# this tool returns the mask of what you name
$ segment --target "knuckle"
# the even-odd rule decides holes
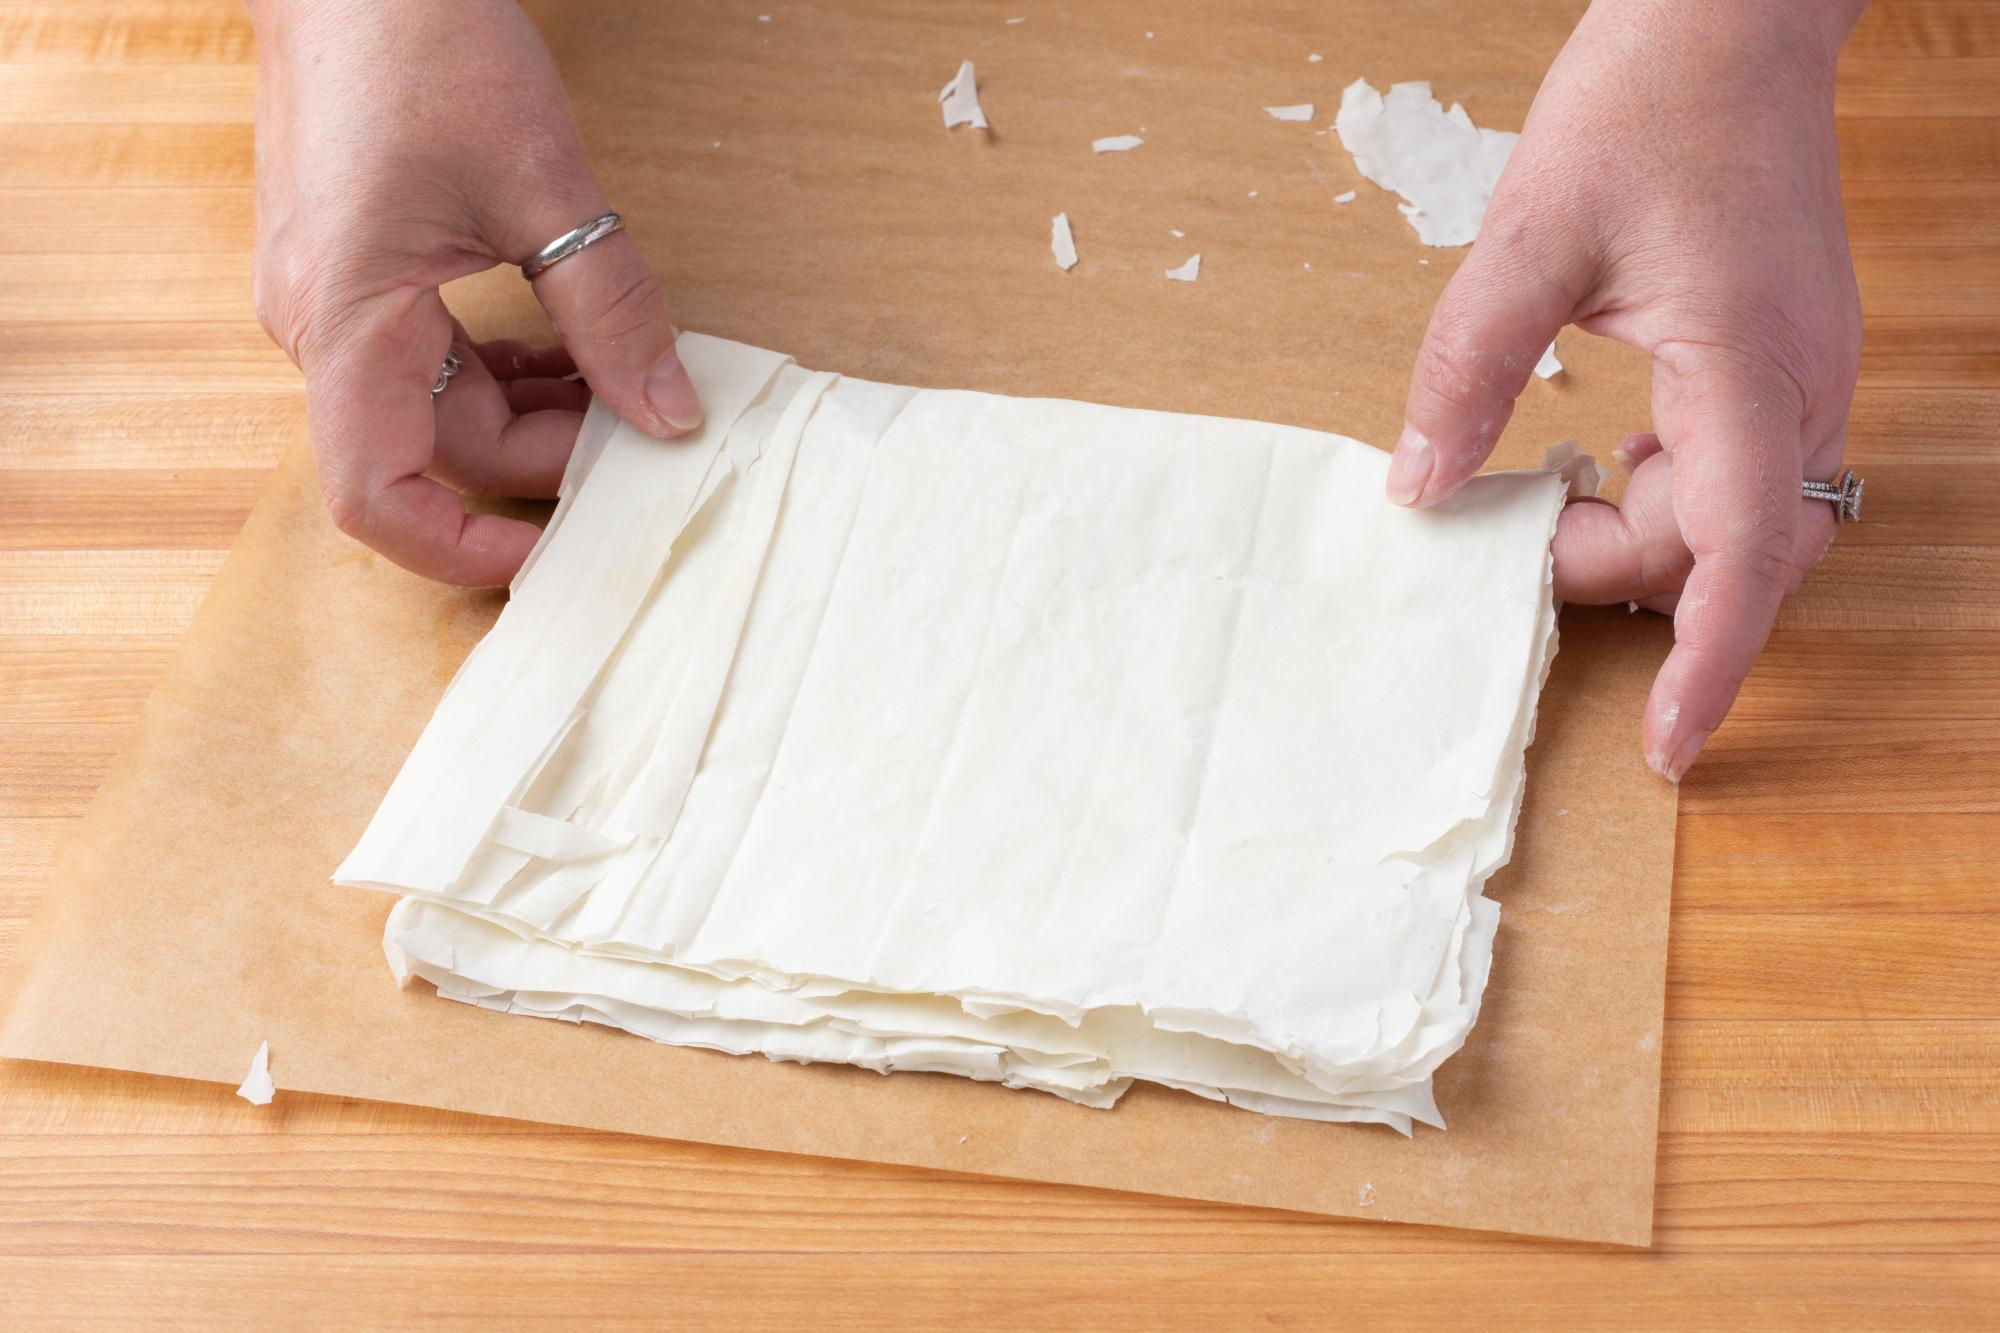
[[[1640,552],[1639,569],[1640,597],[1649,597],[1669,595],[1680,592],[1693,566],[1693,559],[1683,546],[1668,547],[1660,544],[1650,544]]]
[[[1473,339],[1449,326],[1431,331],[1418,353],[1413,379],[1424,393],[1448,406],[1468,411],[1489,410],[1496,399],[1503,403],[1511,402],[1512,394],[1494,380],[1495,367],[1489,364],[1486,354]]]
[[[1796,570],[1789,556],[1790,543],[1783,534],[1767,536],[1760,530],[1741,543],[1736,550],[1737,561],[1753,580],[1766,587],[1789,588]]]
[[[361,539],[366,527],[366,497],[349,486],[330,483],[322,486],[322,496],[330,517],[337,529],[352,538]]]
[[[650,270],[642,268],[615,289],[608,299],[593,306],[578,332],[586,338],[597,341],[616,342],[667,331],[663,288]]]

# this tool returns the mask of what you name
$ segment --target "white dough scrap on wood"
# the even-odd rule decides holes
[[[1139,136],[1127,134],[1096,139],[1091,143],[1094,153],[1117,153],[1129,151],[1143,144],[1144,140]]]
[[[990,128],[978,98],[973,61],[965,60],[958,71],[939,93],[938,100],[942,108],[944,124],[947,129],[964,124],[981,129]]]
[[[250,1068],[243,1082],[236,1091],[236,1095],[255,1105],[262,1106],[270,1104],[274,1098],[275,1086],[269,1070],[269,1045],[267,1041],[261,1043],[253,1058]]]
[[[1466,246],[1475,240],[1494,186],[1519,135],[1475,126],[1460,104],[1445,109],[1432,95],[1427,81],[1393,84],[1385,97],[1360,78],[1344,90],[1334,128],[1362,174],[1377,186],[1397,193],[1407,202],[1399,206],[1424,244],[1436,247]]]
[[[1075,246],[1071,226],[1066,213],[1058,213],[1052,220],[1052,231],[1051,246],[1055,261],[1059,267],[1065,271],[1072,269],[1078,262],[1078,255]]]
[[[1292,105],[1264,107],[1265,112],[1277,120],[1291,122],[1309,122],[1313,117],[1314,105],[1310,103]]]
[[[1201,255],[1197,252],[1179,266],[1164,271],[1167,279],[1191,283],[1197,281],[1200,267]]]
[[[1534,371],[1537,376],[1545,380],[1550,379],[1562,372],[1564,368],[1557,356],[1555,340],[1552,340],[1539,359]]]

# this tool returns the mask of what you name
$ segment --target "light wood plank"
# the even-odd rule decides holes
[[[86,1137],[50,1153],[31,1136],[0,1138],[0,1169],[12,1206],[0,1219],[0,1254],[356,1254],[400,1250],[497,1253],[576,1248],[615,1253],[708,1251],[941,1254],[971,1250],[1052,1255],[1068,1252],[1361,1253],[1523,1251],[1532,1243],[1087,1190],[663,1145],[612,1135],[504,1133],[469,1144],[454,1135],[123,1134]],[[1945,1254],[2000,1252],[2000,1237],[1984,1226],[2000,1190],[1994,1141],[1985,1135],[1874,1135],[1861,1147],[1833,1134],[1673,1134],[1676,1152],[1661,1177],[1660,1246],[1665,1252],[1884,1248]],[[1537,1245],[1540,1256],[1598,1247]],[[241,1118],[264,1114],[239,1104]]]
[[[1844,180],[1912,182],[1986,180],[2000,179],[2000,122],[1992,118],[1911,117],[1895,119],[1852,119],[1842,123],[1839,143],[1841,173]]]
[[[1681,808],[1685,814],[1886,813],[1982,814],[2000,812],[2000,768],[1992,760],[2000,750],[2000,721],[1889,721],[1872,719],[1841,719],[1838,723],[1744,720],[1727,721],[1703,750],[1701,760],[1682,781]]]
[[[1806,1021],[1682,1020],[1668,1023],[1663,1047],[1662,1118],[1681,1141],[1701,1143],[1709,1133],[1876,1135],[1946,1132],[1991,1138],[2000,1132],[2000,1021]]]
[[[206,378],[180,374],[174,385],[151,392],[110,393],[79,387],[67,394],[44,377],[39,387],[17,392],[0,391],[0,472],[15,469],[269,469],[290,442],[307,434],[303,386],[294,372],[287,385],[281,372],[260,376],[260,388],[222,393],[205,388]],[[0,475],[0,492],[11,483]]]
[[[1891,249],[1918,246],[1990,246],[2000,239],[2000,181],[1925,181],[1919,190],[1902,181],[1843,181],[1843,194],[1851,247],[1858,253],[1876,248]]]
[[[0,820],[58,818],[79,816],[94,797],[110,765],[131,731],[129,722],[107,724],[62,724],[8,723],[5,746],[0,748]]]
[[[0,66],[0,122],[27,125],[94,123],[247,124],[253,116],[257,74],[254,64],[232,62],[148,64],[126,60],[115,64],[49,64]],[[1962,118],[2000,115],[2000,59],[1988,57],[1928,58],[1880,58],[1861,56],[1842,61],[1836,96],[1836,113],[1846,118]]]
[[[1880,326],[1871,331],[1858,386],[1867,392],[1884,389],[1948,390],[2000,382],[2000,352],[1988,352],[1979,331],[1962,332],[1955,343],[1921,327],[1901,331]]]
[[[1721,1256],[1650,1262],[1612,1253],[1557,1256],[1528,1267],[1516,1256],[1469,1257],[1442,1271],[1432,1258],[1177,1255],[1000,1257],[960,1252],[913,1266],[890,1258],[712,1253],[636,1256],[414,1254],[269,1262],[250,1257],[144,1257],[111,1262],[58,1256],[17,1259],[0,1270],[0,1285],[27,1309],[61,1309],[77,1320],[115,1320],[136,1307],[155,1321],[211,1323],[219,1311],[247,1325],[271,1326],[307,1310],[333,1310],[349,1325],[556,1326],[617,1320],[642,1325],[665,1311],[689,1326],[844,1329],[1073,1327],[1115,1328],[1319,1327],[1337,1310],[1382,1328],[1465,1324],[1563,1328],[1592,1325],[1706,1330],[1719,1327],[1964,1328],[2000,1297],[2000,1274],[1988,1258],[1819,1255]]]
[[[1670,1231],[1669,1249],[1684,1251],[1706,1249],[1842,1252],[1889,1250],[1959,1256],[2000,1254],[2000,1233],[1990,1223],[2000,1204],[2000,1146],[1988,1135],[1735,1135],[1712,1133],[1686,1137],[1668,1132],[1662,1141],[1679,1150],[1662,1155],[1658,1225]]]
[[[1839,539],[1809,575],[1798,592],[1783,604],[1777,622],[1781,629],[1816,631],[2000,631],[2000,548],[1990,545],[1962,546],[1843,545]]]
[[[1909,320],[1929,324],[1990,330],[2000,323],[2000,243],[1971,246],[1919,246],[1912,243],[1893,248],[1881,247],[1860,251],[1854,256],[1856,276],[1869,327],[1895,328],[1898,321]],[[1993,242],[2000,242],[2000,223],[1996,224]]]
[[[1863,14],[1844,51],[1852,59],[1905,59],[1919,57],[1977,57],[2000,50],[2000,10],[1989,0],[1875,0]]]
[[[0,64],[0,122],[24,127],[60,124],[250,124],[253,119],[258,74],[254,63],[144,64],[125,62],[115,65],[94,64],[33,66]]]
[[[1879,57],[1848,51],[1839,66],[1836,91],[1836,114],[1842,117],[1967,117],[2000,115],[2000,58],[1984,55],[1949,57]]]
[[[225,323],[112,321],[24,324],[0,321],[0,345],[10,349],[0,360],[0,403],[18,393],[45,395],[69,386],[84,394],[173,394],[298,393],[299,373],[255,323],[246,318]]]
[[[53,870],[56,849],[70,822],[66,819],[52,817],[0,819],[0,920],[24,922],[39,900]],[[0,1062],[0,1084],[6,1084],[6,1062]],[[0,948],[0,968],[4,968],[9,955]],[[0,1127],[8,1122],[0,1115]]]
[[[1994,1016],[1994,960],[2000,947],[2000,912],[1914,915],[1831,913],[1718,914],[1683,912],[1674,917],[1668,973],[1668,1014],[1672,1019],[1845,1020],[1916,1019],[1988,1020]]]
[[[1775,633],[1745,684],[1730,715],[1737,720],[1785,720],[1820,723],[1829,718],[1909,719],[2000,719],[2000,678],[1992,666],[2000,657],[2000,635],[1981,633],[1870,634],[1781,630]]]
[[[0,308],[16,324],[132,321],[157,322],[166,317],[187,321],[248,322],[254,319],[251,254],[247,246],[234,253],[167,256],[156,254],[43,255],[24,263],[0,264]]]
[[[104,125],[53,125],[10,139],[7,153],[0,155],[0,187],[55,188],[101,187],[198,188],[249,188],[255,183],[250,125],[150,125],[138,126]]]
[[[254,191],[238,187],[161,191],[141,189],[43,187],[0,190],[0,255],[76,256],[137,253],[167,264],[165,257],[204,254],[240,255],[249,253],[254,237]]]
[[[179,640],[172,636],[109,636],[65,635],[42,637],[0,634],[0,725],[15,723],[61,724],[65,723],[130,724],[173,658]]]
[[[1848,914],[1993,912],[2000,900],[2000,814],[1787,813],[1770,814],[1724,813],[1686,815],[1679,821],[1673,893],[1677,910],[1702,916],[1742,912],[1771,914],[1830,912]]]
[[[256,57],[251,28],[241,7],[223,0],[10,0],[0,11],[0,61],[17,65],[115,64],[124,62],[187,65],[253,63]]]
[[[2000,392],[1990,388],[1899,388],[1871,385],[1855,395],[1850,414],[1848,460],[1857,467],[1886,461],[1988,463],[1994,460],[1993,443],[2000,438]]]
[[[220,567],[224,552],[205,550],[124,550],[116,551],[0,551],[0,634],[51,635],[82,634],[176,635],[184,630]]]
[[[142,470],[95,469],[78,472],[54,469],[6,473],[5,490],[13,514],[0,529],[0,549],[228,549],[269,476],[262,469]]]

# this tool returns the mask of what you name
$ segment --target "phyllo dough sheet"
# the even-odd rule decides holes
[[[1438,509],[1413,513],[1382,499],[1387,456],[1354,440],[1297,428],[1059,401],[892,387],[808,371],[769,351],[689,334],[680,347],[710,414],[694,437],[662,444],[593,407],[547,531],[495,626],[463,666],[337,882],[399,892],[384,940],[396,974],[431,981],[442,996],[514,1013],[606,1023],[659,1041],[792,1060],[954,1073],[1108,1106],[1138,1078],[1261,1111],[1326,1120],[1440,1124],[1430,1074],[1466,1040],[1486,981],[1499,908],[1480,891],[1510,852],[1538,691],[1556,644],[1548,546],[1565,488],[1546,472],[1485,475]]]

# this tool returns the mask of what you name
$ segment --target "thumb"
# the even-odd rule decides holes
[[[593,393],[606,401],[620,417],[657,437],[682,435],[700,425],[703,416],[697,393],[675,350],[676,335],[663,290],[633,238],[622,228],[553,264],[533,280],[534,291]],[[543,214],[536,226],[513,228],[509,253],[519,263],[563,233],[611,210],[592,184],[583,202]]]
[[[1426,506],[1442,501],[1473,475],[1489,455],[1540,357],[1574,310],[1578,293],[1550,261],[1502,235],[1482,236],[1437,302],[1417,357],[1406,403],[1405,422],[1387,478],[1387,495],[1398,504]]]

